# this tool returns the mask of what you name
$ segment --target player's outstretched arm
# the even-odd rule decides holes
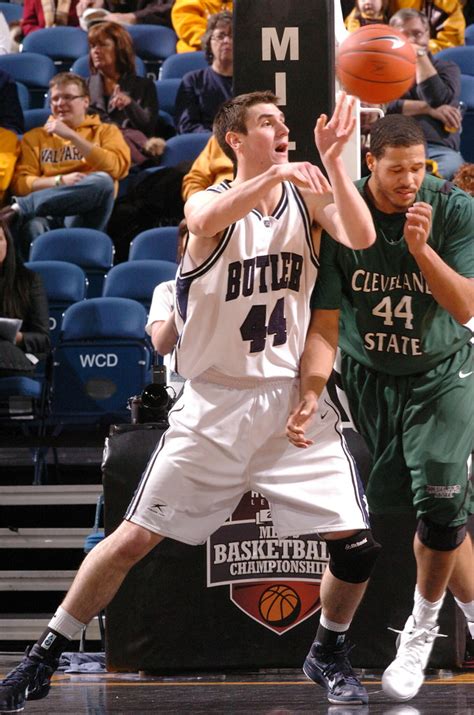
[[[353,249],[366,249],[375,242],[376,232],[369,209],[347,173],[342,158],[342,153],[355,129],[355,119],[353,115],[354,98],[348,99],[342,91],[338,96],[332,117],[328,120],[324,113],[317,120],[314,132],[317,147],[331,183],[333,195],[333,203],[317,202],[315,218],[335,240]]]
[[[197,237],[211,238],[222,232],[227,227],[245,216],[253,209],[266,197],[269,191],[284,180],[291,181],[301,188],[307,189],[314,194],[329,196],[331,188],[327,180],[319,168],[308,162],[290,162],[274,165],[256,177],[235,184],[231,189],[219,194],[207,191],[198,192],[190,197],[185,205],[185,216],[190,233]]]
[[[289,440],[296,447],[305,448],[311,445],[312,441],[306,438],[305,433],[312,419],[318,408],[318,400],[331,374],[335,359],[338,340],[339,322],[339,310],[318,310],[313,310],[310,324],[300,365],[300,402],[290,414],[287,423],[286,433]]]
[[[474,279],[462,276],[445,263],[441,257],[434,251],[428,243],[431,226],[432,207],[428,204],[423,202],[416,202],[408,210],[404,230],[404,236],[410,252],[416,261],[426,280],[434,299],[460,323],[465,324],[474,316]]]

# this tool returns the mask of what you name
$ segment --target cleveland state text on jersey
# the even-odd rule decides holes
[[[237,299],[241,295],[246,297],[251,296],[254,292],[263,293],[285,289],[299,291],[304,259],[302,255],[287,252],[261,255],[252,258],[231,262],[228,267],[228,275],[227,288],[225,300],[229,301]]]

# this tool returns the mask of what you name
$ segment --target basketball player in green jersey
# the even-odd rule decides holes
[[[331,371],[338,332],[342,358],[342,379],[355,425],[365,439],[374,461],[366,489],[371,513],[389,514],[416,508],[418,523],[413,545],[418,570],[413,609],[400,636],[396,658],[383,673],[384,692],[400,701],[414,697],[423,683],[423,673],[438,631],[437,618],[447,587],[466,616],[470,633],[474,638],[474,568],[472,542],[465,526],[474,509],[473,489],[468,476],[474,429],[474,370],[470,330],[465,325],[474,315],[474,199],[450,183],[425,174],[425,148],[423,134],[413,118],[390,114],[373,125],[367,164],[372,174],[356,183],[372,213],[377,232],[376,243],[366,251],[350,250],[325,236],[321,248],[319,277],[311,301],[313,315],[301,364],[301,402],[287,422],[287,436],[296,447],[309,446],[304,430],[316,409],[322,384]]]

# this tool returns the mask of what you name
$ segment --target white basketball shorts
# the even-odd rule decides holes
[[[280,538],[303,534],[365,529],[369,524],[365,497],[354,461],[343,437],[339,414],[325,390],[319,401],[319,409],[306,435],[315,443],[306,449],[295,448],[284,434],[289,411],[299,402],[299,386],[296,381],[268,382],[253,389],[234,389],[196,379],[186,383],[182,395],[170,412],[168,430],[163,436],[149,462],[124,518],[152,531],[191,545],[203,543],[233,512],[245,492],[253,490],[262,494],[270,504],[272,520]]]

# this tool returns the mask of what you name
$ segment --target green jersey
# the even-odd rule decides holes
[[[425,372],[461,348],[471,337],[471,331],[460,324],[436,302],[420,269],[409,251],[403,236],[405,213],[387,214],[378,211],[371,203],[366,187],[368,178],[356,181],[356,185],[370,207],[376,228],[377,238],[373,246],[364,250],[351,250],[334,241],[327,234],[322,237],[319,274],[311,300],[312,308],[341,309],[340,348],[368,368],[395,375],[404,375]],[[432,205],[432,228],[428,243],[448,266],[464,277],[474,277],[474,199],[450,183],[427,175],[415,199]]]

